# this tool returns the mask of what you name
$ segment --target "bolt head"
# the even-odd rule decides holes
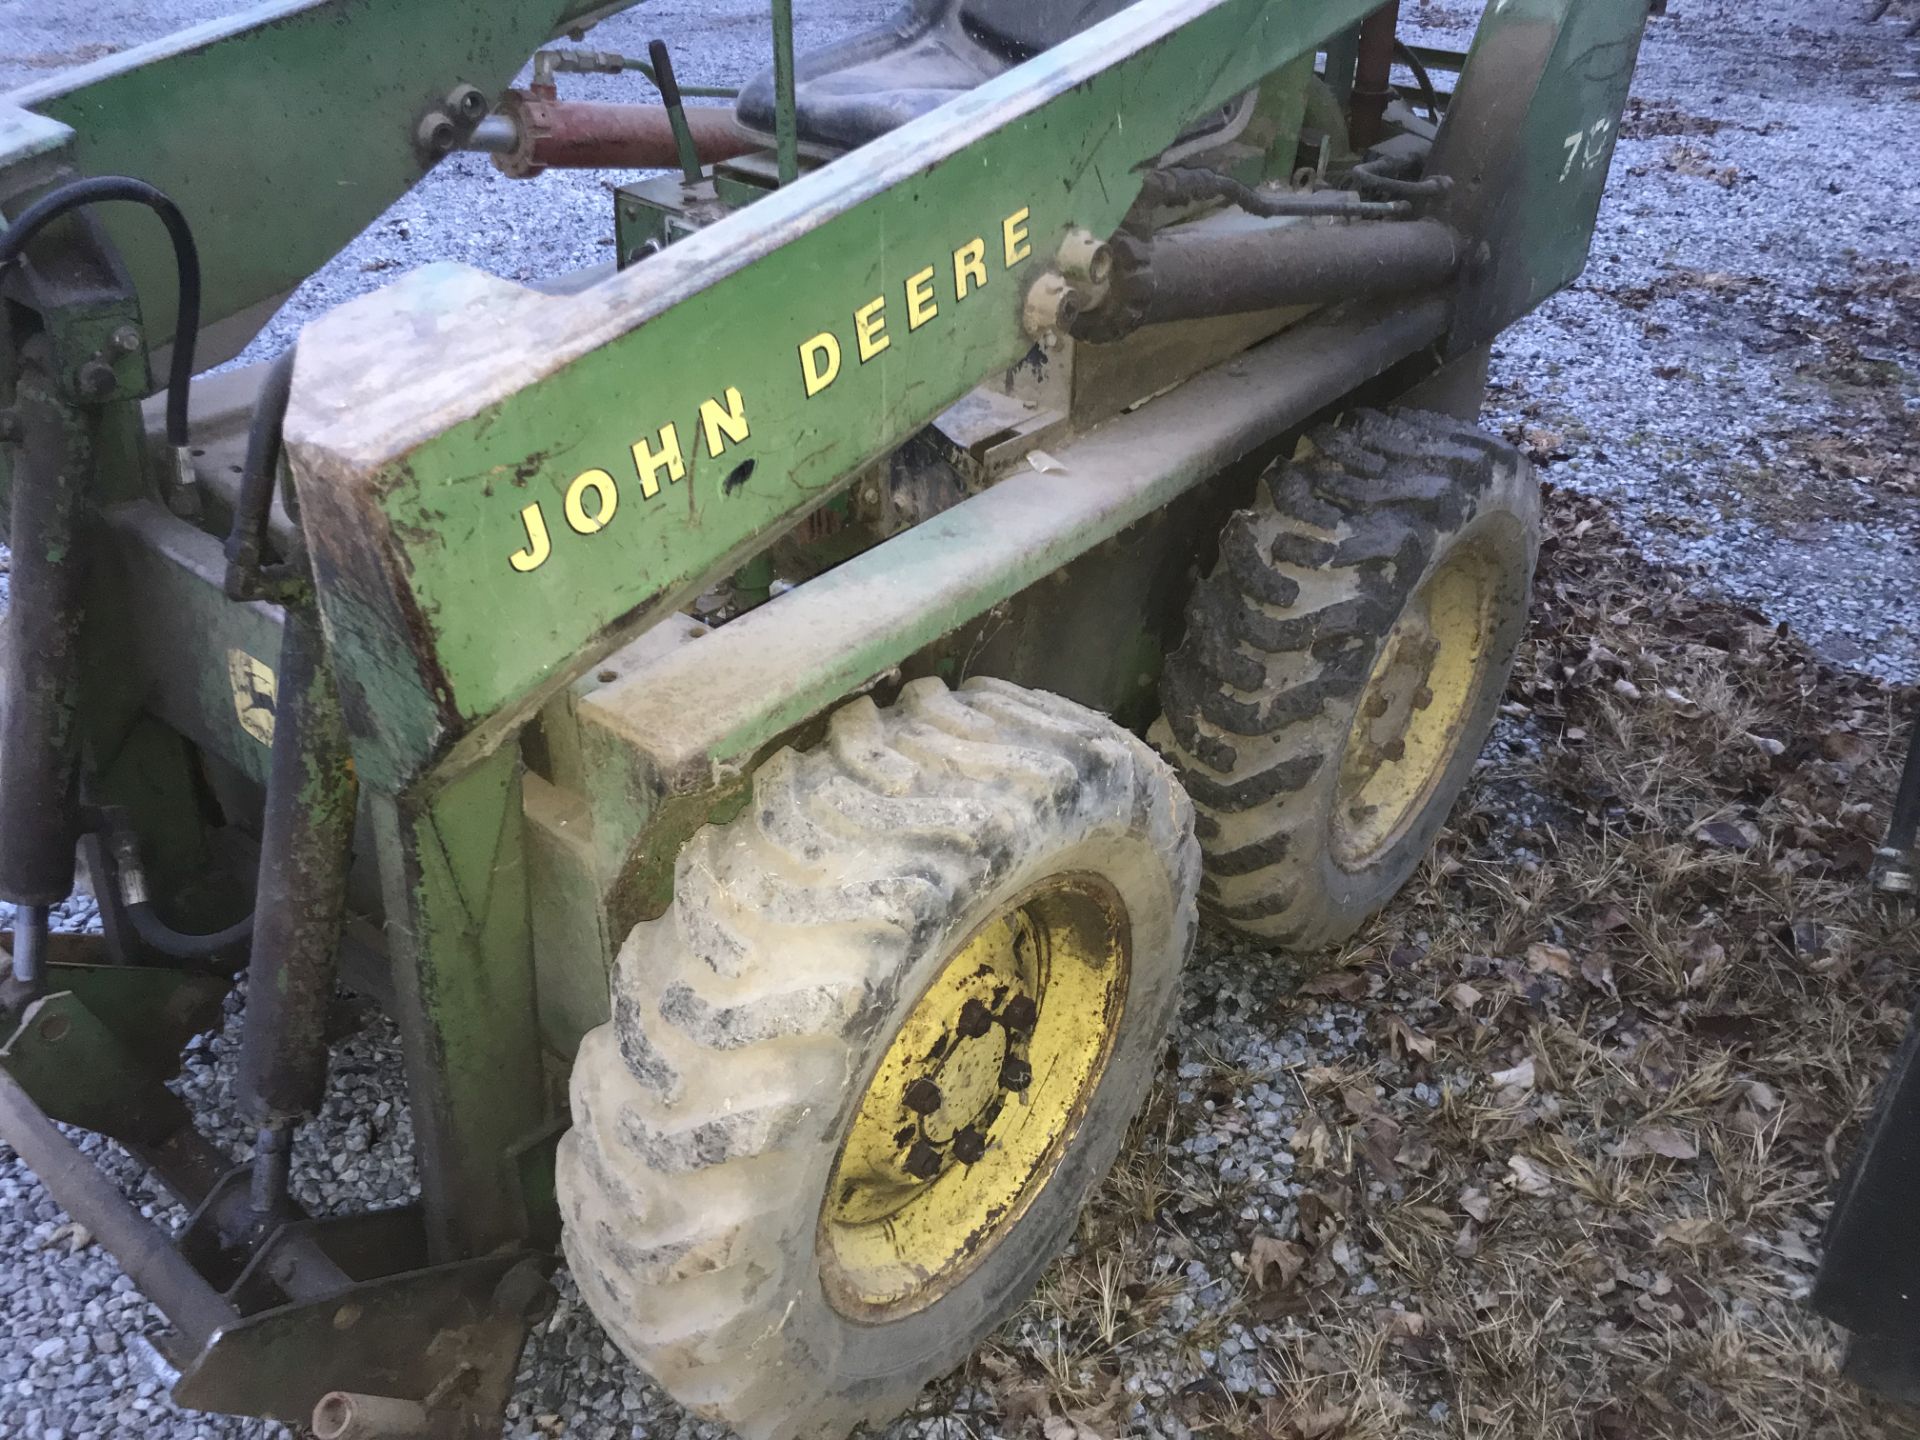
[[[462,84],[450,91],[446,99],[446,107],[449,113],[468,125],[477,124],[488,112],[490,107],[485,94],[473,85]]]
[[[76,374],[76,385],[81,398],[90,401],[104,401],[114,394],[118,383],[111,366],[102,360],[95,359],[85,362]]]
[[[116,327],[111,337],[112,346],[123,353],[132,354],[139,350],[141,345],[141,337],[139,329],[131,323]]]
[[[1023,308],[1023,325],[1028,337],[1046,346],[1058,341],[1060,331],[1073,323],[1081,309],[1079,297],[1059,272],[1049,271],[1037,277],[1027,290]]]
[[[450,117],[443,111],[433,110],[423,117],[416,132],[416,138],[421,148],[432,154],[443,155],[451,151],[458,139],[458,130]]]
[[[922,1076],[908,1085],[903,1095],[904,1103],[909,1110],[922,1115],[932,1114],[938,1110],[943,1102],[941,1091],[934,1081]]]
[[[1001,1087],[1007,1091],[1024,1092],[1032,1081],[1032,1071],[1030,1066],[1025,1060],[1009,1054],[1003,1061],[1000,1079]]]
[[[939,1174],[942,1167],[940,1153],[936,1147],[923,1139],[915,1142],[907,1154],[902,1167],[910,1177],[921,1180],[930,1180]]]

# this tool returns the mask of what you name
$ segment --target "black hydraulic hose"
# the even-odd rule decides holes
[[[224,591],[233,600],[259,599],[260,568],[265,554],[270,512],[281,451],[283,423],[290,396],[296,352],[292,347],[275,359],[265,377],[251,417],[247,446],[230,533],[224,549],[228,565]]]
[[[1396,38],[1394,45],[1396,57],[1409,68],[1421,88],[1430,119],[1437,124],[1440,119],[1438,94],[1430,73],[1411,46]]]
[[[1451,176],[1435,175],[1417,179],[1404,178],[1387,173],[1392,163],[1382,159],[1356,164],[1347,174],[1351,188],[1356,191],[1406,199],[1426,198],[1445,194],[1452,186]]]
[[[169,234],[177,264],[178,314],[167,389],[166,423],[168,443],[177,448],[187,447],[189,398],[201,304],[201,276],[197,249],[187,221],[175,203],[160,189],[132,177],[110,176],[78,180],[60,186],[27,207],[0,234],[0,270],[16,260],[39,230],[56,218],[77,208],[104,201],[126,201],[145,205],[157,215]]]
[[[1227,201],[1251,214],[1265,218],[1292,217],[1325,217],[1393,219],[1410,214],[1411,206],[1396,201],[1370,202],[1339,191],[1260,191],[1220,172],[1196,167],[1168,167],[1145,175],[1139,204],[1181,205],[1215,198]]]
[[[179,959],[204,959],[216,957],[250,940],[255,918],[252,912],[234,924],[214,933],[194,934],[178,931],[161,919],[149,898],[137,838],[124,822],[114,818],[118,811],[101,812],[99,823],[106,833],[112,878],[127,917],[142,942],[162,954]]]
[[[126,904],[125,911],[136,933],[145,945],[174,959],[204,959],[216,957],[250,941],[254,926],[253,913],[223,930],[206,934],[188,934],[174,929],[161,920],[150,901]]]

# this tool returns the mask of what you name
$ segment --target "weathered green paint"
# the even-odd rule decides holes
[[[401,799],[378,794],[372,804],[386,903],[386,920],[431,1243],[437,1259],[476,1255],[524,1235],[527,1219],[511,1156],[546,1121],[539,1055],[518,749],[508,746],[426,792]]]
[[[147,1073],[165,1079],[178,1072],[182,1046],[190,1038],[220,1025],[223,1001],[232,986],[220,976],[173,968],[56,962],[48,966],[47,982],[49,994],[67,993],[113,1035]]]
[[[97,606],[88,636],[93,683],[87,716],[96,747],[103,750],[142,713],[152,714],[261,785],[266,781],[270,749],[241,725],[228,661],[234,650],[276,668],[281,644],[281,617],[276,606],[228,601],[219,586],[224,564],[220,542],[147,500],[113,510],[103,527],[103,563],[98,567]]]
[[[1464,281],[1451,347],[1458,354],[1484,343],[1578,275],[1584,267],[1649,9],[1648,0],[1495,0],[1485,12],[1433,153],[1430,168],[1452,175],[1457,183],[1443,210],[1445,217],[1483,243],[1482,259]]]
[[[461,82],[496,97],[537,46],[586,11],[619,8],[565,0],[476,5],[463,0],[275,0],[12,92],[9,101],[73,128],[68,154],[80,174],[128,174],[157,185],[178,203],[197,235],[207,286],[202,320],[209,326],[288,292],[402,195],[428,168],[414,142],[417,120]],[[172,256],[158,222],[131,207],[113,206],[101,211],[146,306],[149,343],[171,337],[175,312]]]
[[[1366,0],[1333,0],[1311,7],[1260,0],[1149,0],[586,292],[547,296],[452,266],[430,266],[321,320],[307,330],[286,430],[307,501],[302,521],[321,566],[322,603],[347,673],[378,677],[381,713],[400,724],[359,738],[362,764],[381,784],[403,785],[463,734],[498,713],[511,720],[641,625],[678,606],[979,380],[1023,355],[1022,292],[1073,225],[1111,234],[1137,192],[1136,164],[1167,146],[1188,120],[1245,89],[1369,8]],[[561,515],[570,483],[599,468],[622,487],[618,513],[596,534],[573,534]],[[700,407],[732,386],[742,395],[752,435],[711,458],[700,445]],[[644,500],[629,448],[638,440],[660,449],[669,422],[681,440],[686,475]],[[798,347],[825,330],[837,333],[843,367],[835,383],[807,397]],[[866,365],[857,356],[853,311],[885,295],[891,346]],[[978,237],[987,248],[988,283],[954,303],[952,251]],[[522,510],[541,505],[552,554],[531,573],[515,573],[508,557],[530,547]],[[939,314],[910,331],[903,285],[931,265]],[[1013,265],[1006,264],[1004,221],[1021,215]],[[477,343],[480,333],[514,335],[511,347]]]
[[[189,1035],[217,1022],[225,984],[215,979],[125,967],[49,966],[50,992],[26,1008],[0,1052],[0,1066],[51,1118],[132,1142],[156,1141],[191,1121],[183,1101],[157,1083],[177,1071],[180,1046]],[[138,1096],[137,1108],[129,1109],[130,1098]]]

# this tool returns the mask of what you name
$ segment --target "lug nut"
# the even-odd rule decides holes
[[[929,1180],[935,1177],[942,1169],[939,1151],[930,1143],[923,1139],[916,1142],[909,1151],[903,1163],[903,1168],[908,1175],[916,1179]]]
[[[1003,1061],[1000,1077],[1001,1089],[1017,1092],[1024,1092],[1032,1081],[1032,1071],[1030,1066],[1025,1060],[1009,1054]]]
[[[931,1114],[939,1110],[943,1102],[942,1094],[937,1084],[930,1079],[923,1077],[912,1082],[904,1091],[903,1100],[909,1110],[922,1115]]]
[[[1037,1007],[1033,999],[1025,995],[1018,995],[1005,1004],[1000,1015],[1001,1023],[1010,1035],[1020,1036],[1029,1033],[1037,1021]]]
[[[971,1039],[983,1036],[991,1029],[993,1021],[992,1013],[978,997],[967,1000],[956,1023],[956,1031],[963,1039]]]
[[[983,1157],[986,1147],[984,1138],[971,1126],[954,1134],[950,1143],[952,1152],[955,1158],[964,1164],[971,1165],[976,1163]]]

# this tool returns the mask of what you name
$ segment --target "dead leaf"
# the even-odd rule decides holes
[[[1463,1224],[1453,1243],[1453,1253],[1462,1258],[1470,1258],[1478,1254],[1480,1247],[1480,1233],[1473,1221],[1469,1220]]]
[[[1342,1101],[1347,1111],[1356,1119],[1366,1119],[1386,1116],[1371,1086],[1351,1085],[1342,1089]]]
[[[1449,988],[1445,994],[1446,1000],[1462,1013],[1469,1013],[1484,1000],[1483,994],[1470,984],[1462,981]]]
[[[1836,731],[1821,735],[1818,741],[1819,747],[1825,758],[1846,766],[1857,766],[1868,762],[1873,758],[1874,750],[1872,745],[1860,735],[1849,731]]]
[[[1692,1160],[1697,1158],[1699,1153],[1697,1141],[1684,1133],[1668,1127],[1648,1125],[1636,1129],[1610,1152],[1620,1158],[1632,1158],[1642,1156],[1657,1156],[1677,1160]]]
[[[1437,1042],[1414,1028],[1398,1014],[1390,1011],[1385,1013],[1384,1022],[1391,1051],[1404,1057],[1410,1055],[1430,1061],[1435,1057]]]
[[[1509,1180],[1521,1193],[1533,1196],[1544,1196],[1552,1193],[1554,1188],[1553,1178],[1535,1162],[1525,1155],[1516,1154],[1508,1159]]]
[[[1421,1312],[1388,1308],[1376,1313],[1376,1319],[1384,1336],[1389,1340],[1421,1338],[1426,1332],[1427,1323],[1425,1315]]]
[[[1277,1277],[1272,1289],[1281,1291],[1292,1284],[1305,1265],[1308,1257],[1304,1248],[1292,1242],[1267,1235],[1256,1235],[1250,1243],[1247,1260],[1249,1277],[1255,1290],[1264,1292],[1268,1289],[1267,1278],[1272,1271]]]
[[[1602,909],[1592,923],[1592,929],[1599,934],[1630,927],[1632,923],[1631,913],[1624,907],[1616,902],[1609,902]]]
[[[1528,945],[1526,957],[1529,968],[1535,973],[1551,973],[1571,980],[1574,973],[1573,957],[1569,951],[1559,945],[1541,942]]]
[[[1703,1248],[1717,1244],[1726,1238],[1726,1229],[1720,1222],[1709,1217],[1682,1217],[1661,1227],[1656,1236],[1656,1243],[1669,1248],[1690,1249]]]
[[[1305,1124],[1293,1130],[1288,1143],[1303,1169],[1325,1169],[1333,1141],[1331,1129],[1317,1113]]]
[[[1611,993],[1615,993],[1616,987],[1611,959],[1602,955],[1589,954],[1582,956],[1580,963],[1580,972],[1589,984]]]
[[[1345,1427],[1347,1412],[1345,1408],[1337,1405],[1327,1405],[1307,1410],[1295,1412],[1290,1421],[1290,1431],[1301,1440],[1323,1440],[1336,1434]]]
[[[46,1236],[39,1247],[45,1251],[65,1242],[68,1254],[77,1254],[91,1244],[93,1239],[92,1233],[86,1226],[71,1221],[59,1225]]]
[[[1043,1433],[1047,1440],[1106,1440],[1100,1433],[1076,1418],[1065,1416],[1052,1416],[1045,1419],[1043,1426]]]
[[[1759,842],[1759,831],[1750,821],[1710,821],[1695,831],[1695,837],[1705,843],[1726,849],[1745,850],[1753,848]]]
[[[1518,1064],[1510,1068],[1492,1073],[1489,1078],[1493,1085],[1500,1089],[1523,1091],[1532,1089],[1536,1081],[1536,1069],[1533,1057],[1529,1056]]]
[[[1299,994],[1338,998],[1352,1003],[1367,998],[1369,987],[1368,977],[1365,973],[1354,970],[1328,970],[1311,977],[1300,985]]]
[[[1361,1152],[1382,1180],[1390,1184],[1397,1184],[1400,1178],[1394,1158],[1400,1146],[1400,1126],[1384,1116],[1379,1116],[1367,1122],[1362,1128],[1360,1146]]]
[[[1469,1187],[1461,1191],[1458,1197],[1458,1202],[1463,1211],[1476,1221],[1485,1223],[1490,1216],[1492,1205],[1491,1199],[1485,1191],[1477,1187]]]
[[[1026,1420],[1033,1420],[1045,1424],[1051,1416],[1051,1393],[1046,1385],[1034,1381],[1023,1381],[1019,1383],[996,1387],[994,1395],[1007,1431],[1019,1429]]]

